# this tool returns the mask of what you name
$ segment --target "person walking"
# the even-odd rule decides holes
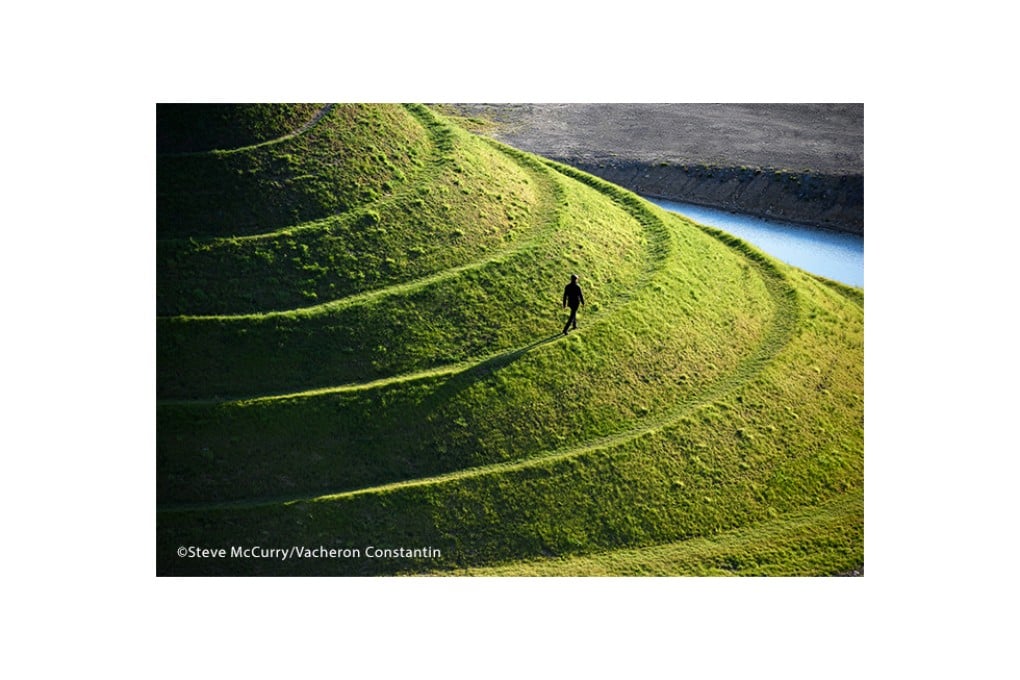
[[[563,296],[563,307],[565,308],[569,305],[571,312],[567,322],[562,331],[564,335],[568,335],[568,331],[572,324],[573,330],[577,330],[577,309],[585,304],[583,293],[578,283],[578,276],[575,274],[571,276],[571,281],[565,288]]]

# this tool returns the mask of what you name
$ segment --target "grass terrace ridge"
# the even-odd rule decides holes
[[[157,573],[161,575],[830,575],[863,567],[863,292],[792,269],[739,240],[665,211],[600,178],[484,138],[424,105],[338,105],[157,107]],[[579,313],[579,329],[563,338],[560,298],[571,273],[579,274],[588,304]]]

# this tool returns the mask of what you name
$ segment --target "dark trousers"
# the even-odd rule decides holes
[[[573,329],[577,330],[577,325],[576,316],[578,309],[579,305],[571,305],[570,307],[571,313],[565,326],[564,327],[563,332],[566,333],[572,324],[573,325]]]

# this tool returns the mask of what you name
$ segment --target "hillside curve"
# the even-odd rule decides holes
[[[533,559],[672,544],[797,515],[844,509],[838,520],[857,527],[860,509],[852,503],[834,506],[825,499],[852,498],[861,490],[861,435],[853,413],[860,412],[857,331],[835,342],[827,330],[832,321],[862,326],[862,310],[835,289],[773,261],[739,241],[671,215],[596,177],[469,135],[421,108],[405,107],[408,116],[449,130],[452,155],[496,152],[521,171],[531,188],[523,240],[510,239],[486,256],[409,279],[397,273],[387,285],[310,307],[267,314],[173,315],[159,318],[158,573],[443,573],[487,565],[522,565]],[[362,546],[383,541],[437,547],[443,557],[427,564],[399,560],[188,560],[176,555],[186,545],[264,545],[267,540],[289,545]],[[556,291],[523,295],[518,304],[471,297],[481,282],[539,291],[562,270],[583,266],[591,302],[578,333],[557,337]],[[420,347],[391,362],[365,361],[363,349],[329,357],[327,347],[367,332],[369,347],[385,336],[371,336],[372,319],[398,317],[392,306],[376,316],[365,312],[383,298],[403,308],[432,304],[429,314],[404,320],[390,347]],[[862,564],[861,542],[854,540],[797,569],[834,574]],[[437,326],[477,323],[481,318],[499,326],[476,345],[433,332]],[[194,371],[187,365],[203,353],[247,368],[282,362],[286,371],[222,371],[213,360]],[[839,436],[819,463],[815,448],[822,421]],[[210,342],[210,331],[193,326],[233,326],[231,342]],[[799,518],[791,550],[818,539]],[[806,353],[825,366],[789,374]],[[791,402],[787,395],[807,390],[812,400]],[[582,406],[569,411],[556,408],[566,397]],[[294,333],[315,344],[287,345]],[[426,165],[415,177],[436,180]],[[450,311],[457,305],[470,308],[468,317]],[[804,415],[790,415],[791,404],[801,404]],[[459,177],[458,191],[474,190]]]

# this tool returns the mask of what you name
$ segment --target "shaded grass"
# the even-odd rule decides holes
[[[167,549],[198,534],[209,542],[258,540],[259,531],[294,542],[353,545],[386,540],[402,545],[431,545],[444,551],[440,563],[364,561],[335,563],[307,562],[282,565],[174,563],[174,569],[282,573],[400,573],[493,564],[530,557],[584,554],[593,550],[649,546],[700,537],[711,537],[735,528],[778,518],[792,511],[847,495],[862,498],[863,427],[853,422],[862,415],[862,403],[856,398],[854,374],[817,395],[820,374],[806,365],[802,371],[789,370],[800,363],[800,356],[826,338],[825,330],[811,323],[799,327],[781,353],[757,375],[673,422],[622,442],[568,456],[417,485],[399,486],[308,501],[240,509],[185,513],[161,513]],[[862,519],[851,512],[827,535],[820,529],[812,544],[840,543],[848,526],[859,533]],[[770,573],[786,573],[795,566],[780,554],[767,569]],[[861,357],[834,345],[832,354],[851,366]],[[809,291],[800,316],[809,320],[817,297]],[[750,556],[734,555],[735,564],[756,563]]]
[[[863,564],[863,309],[852,294],[777,263],[741,241],[657,210],[625,190],[551,162],[555,218],[533,224],[544,236],[520,245],[509,257],[338,305],[245,318],[160,320],[160,388],[163,393],[212,397],[221,392],[269,398],[161,403],[158,407],[157,565],[160,574],[354,574],[471,573],[490,566],[507,575],[566,569],[579,573],[833,573]],[[364,547],[374,545],[438,548],[443,556],[427,560],[181,560],[175,554],[180,545]],[[580,333],[551,341],[565,317],[558,308],[564,273],[580,271],[591,304],[582,312]],[[410,308],[426,312],[401,328],[374,335],[373,322]],[[491,283],[526,289],[500,306],[473,293]],[[389,362],[370,351],[379,338],[387,338],[398,356]],[[245,330],[213,342],[201,333],[219,325]],[[509,158],[533,168],[532,157],[492,144]],[[346,358],[332,345],[349,338],[357,343]],[[479,318],[492,322],[487,336],[470,331]],[[273,399],[276,388],[295,394]],[[460,337],[446,331],[464,323]]]
[[[604,197],[579,195],[565,219],[545,225],[543,238],[525,248],[419,287],[403,288],[351,304],[340,303],[286,313],[239,317],[176,317],[157,320],[160,397],[240,396],[279,393],[366,380],[429,368],[502,351],[528,343],[556,326],[563,278],[573,267],[572,254],[599,253],[589,259],[585,277],[594,300],[612,301],[631,283],[642,265],[640,227]]]
[[[863,306],[864,302],[864,293],[862,288],[854,287],[817,275],[813,275],[816,280],[832,289],[858,305]]]
[[[396,186],[390,196],[329,218],[248,237],[164,239],[157,243],[158,279],[157,309],[161,315],[209,315],[260,312],[304,307],[419,278],[495,253],[514,241],[526,238],[531,228],[549,223],[550,193],[539,174],[475,138],[441,125],[426,111],[410,107],[407,116],[413,115],[429,132],[434,154],[415,179]]]
[[[668,267],[652,264],[626,304],[606,302],[582,334],[530,354],[520,362],[485,363],[445,378],[428,375],[417,384],[384,385],[379,388],[219,405],[165,404],[159,411],[159,426],[166,435],[159,450],[161,503],[213,500],[348,489],[535,455],[542,451],[573,446],[654,421],[700,395],[729,371],[744,373],[737,365],[756,354],[748,348],[758,341],[772,307],[759,275],[748,273],[737,257],[715,267],[713,277],[689,278],[683,258],[676,257]],[[687,234],[670,234],[659,221],[660,239],[678,239],[669,249],[692,257],[714,250],[713,242],[687,227]],[[698,290],[703,304],[686,305],[690,290]],[[582,193],[570,201],[578,211],[587,204]],[[308,460],[298,467],[291,453],[298,451]],[[289,424],[300,419],[303,427],[296,433]],[[717,285],[730,276],[734,287]],[[676,347],[676,352],[661,353],[662,346]]]
[[[863,564],[863,500],[859,494],[846,494],[818,506],[795,510],[774,519],[726,531],[707,538],[698,538],[655,545],[647,548],[625,549],[568,558],[556,558],[507,564],[503,566],[455,571],[450,575],[497,576],[798,576],[833,575],[852,570]]]
[[[161,154],[205,152],[216,149],[230,150],[266,142],[293,134],[312,121],[324,105],[314,104],[157,104],[157,152]]]
[[[157,237],[161,239],[195,236],[233,236],[264,232],[348,211],[388,194],[419,171],[429,156],[428,136],[420,124],[401,107],[393,105],[338,104],[312,130],[280,143],[240,150],[190,155],[157,155]]]

